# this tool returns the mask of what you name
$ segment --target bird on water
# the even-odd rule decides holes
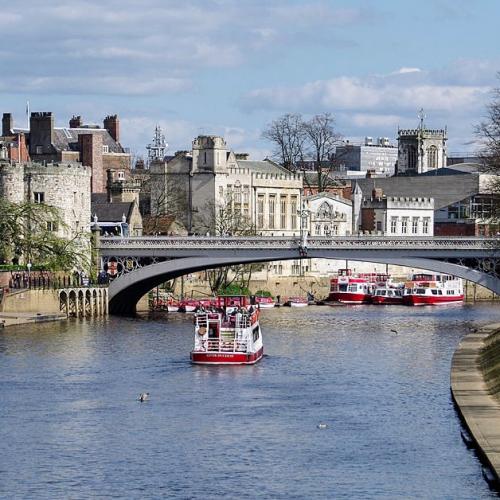
[[[398,331],[394,329],[391,329],[390,331],[395,334],[398,334]]]
[[[318,429],[327,429],[328,427],[329,426],[325,423],[319,423],[317,426]]]
[[[149,393],[147,392],[140,394],[138,400],[141,402],[145,402],[149,397]]]

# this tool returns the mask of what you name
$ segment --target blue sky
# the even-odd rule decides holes
[[[372,0],[88,0],[56,1],[26,0],[22,2],[2,2],[0,26],[4,42],[0,50],[0,110],[13,112],[17,125],[25,124],[25,106],[28,99],[32,111],[54,111],[58,126],[65,126],[72,114],[81,114],[85,122],[100,123],[106,114],[117,113],[121,119],[122,144],[142,155],[157,123],[163,127],[172,151],[189,148],[192,138],[200,133],[224,135],[233,150],[250,152],[255,159],[265,157],[272,147],[259,136],[268,122],[286,112],[298,112],[307,115],[330,111],[336,118],[338,131],[347,138],[388,136],[394,141],[398,127],[415,127],[420,106],[426,110],[428,127],[449,127],[449,151],[473,150],[473,126],[481,119],[492,87],[500,84],[495,75],[500,71],[499,35],[500,1],[496,0]]]

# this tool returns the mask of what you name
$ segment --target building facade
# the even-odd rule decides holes
[[[115,169],[123,179],[129,178],[131,155],[120,143],[120,128],[118,115],[109,115],[104,118],[102,127],[95,125],[85,125],[80,116],[73,116],[69,122],[69,127],[55,127],[55,117],[52,112],[31,112],[28,129],[15,128],[11,113],[4,113],[2,119],[2,136],[10,137],[10,146],[11,152],[8,158],[17,161],[26,161],[30,159],[36,162],[62,163],[67,162],[79,162],[91,169],[92,192],[106,192],[106,169]],[[1,139],[0,140],[0,156],[2,154]]]
[[[90,204],[90,182],[91,174],[90,169],[77,163],[14,163],[3,161],[0,164],[0,196],[13,203],[31,202],[36,203],[41,203],[57,208],[63,224],[59,225],[55,223],[48,228],[58,236],[67,239],[81,238],[86,241],[89,225],[91,209]]]
[[[369,196],[364,196],[359,186],[357,184],[353,196],[353,218],[355,222],[353,232],[382,234],[392,236],[414,237],[419,236],[434,236],[434,202],[433,198],[421,197],[385,196],[380,188],[373,189]]]
[[[358,145],[349,143],[348,141],[344,144],[336,147],[336,157],[337,163],[341,164],[346,171],[359,171],[366,172],[370,171],[382,175],[389,176],[394,175],[396,165],[398,158],[398,148],[390,143],[389,138],[378,138],[375,143],[371,137],[366,137],[364,144]]]
[[[151,213],[175,215],[177,219],[183,223],[189,233],[234,234],[245,232],[251,232],[264,235],[298,235],[300,231],[299,211],[302,203],[302,173],[295,174],[268,160],[260,161],[249,160],[247,155],[238,155],[229,150],[224,138],[216,136],[199,136],[193,142],[191,152],[181,152],[166,161],[152,162],[150,166],[151,188]]]

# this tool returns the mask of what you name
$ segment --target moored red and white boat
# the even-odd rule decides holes
[[[403,304],[403,287],[397,287],[387,284],[385,285],[376,287],[371,298],[372,304],[385,305],[399,305]]]
[[[286,306],[295,307],[304,307],[309,305],[308,301],[306,298],[302,297],[290,297],[285,301],[284,305]]]
[[[241,297],[240,306],[228,306],[228,297],[219,297],[217,306],[211,311],[198,311],[195,316],[195,338],[194,347],[190,354],[191,362],[195,364],[218,365],[253,364],[259,361],[263,355],[263,347],[262,336],[259,321],[259,311],[252,306],[248,307],[245,298]]]
[[[276,303],[272,297],[255,296],[255,303],[259,309],[263,309],[274,308]]]
[[[463,285],[463,280],[450,275],[432,274],[416,274],[412,276],[411,282],[406,282],[403,299],[403,304],[416,306],[421,305],[438,305],[463,302],[464,298]]]
[[[357,304],[370,303],[373,291],[377,285],[385,284],[389,278],[387,274],[369,273],[354,274],[350,269],[339,269],[337,276],[332,278],[330,282],[330,293],[326,302],[339,302],[349,304]]]

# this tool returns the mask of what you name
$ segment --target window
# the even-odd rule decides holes
[[[412,170],[416,170],[417,168],[417,151],[415,147],[416,146],[409,146],[406,151],[407,153],[408,165],[408,169]]]
[[[396,234],[397,232],[397,226],[398,218],[396,217],[391,217],[391,234]]]
[[[381,231],[382,229],[382,221],[377,221],[376,224],[376,229],[377,231]]]
[[[54,232],[55,232],[58,230],[57,223],[53,221],[47,221],[47,231]]]
[[[423,225],[422,230],[423,234],[429,234],[429,228],[430,218],[428,217],[424,217],[423,220]]]
[[[427,150],[428,162],[427,160],[428,168],[429,169],[435,169],[438,167],[437,154],[438,152],[436,146],[430,146]]]
[[[291,229],[296,229],[297,227],[297,197],[298,196],[295,195],[291,196]]]
[[[109,153],[109,146],[107,145],[103,145],[102,148],[102,152],[105,153]]]
[[[222,201],[223,200],[224,190],[223,186],[219,186],[219,199]]]
[[[418,224],[419,218],[417,217],[413,217],[412,220],[412,234],[417,234],[418,232]]]
[[[320,224],[316,224],[315,227],[315,234],[317,235],[321,235],[321,226]]]
[[[43,204],[45,200],[44,197],[44,192],[34,192],[34,203],[41,204]]]
[[[118,171],[117,175],[118,179],[119,180],[123,180],[125,179],[125,175],[124,171]]]
[[[331,236],[331,232],[330,227],[329,225],[325,225],[324,228],[324,235],[327,236]]]
[[[317,214],[318,218],[323,219],[330,219],[332,216],[332,208],[327,202],[323,202],[320,207]]]
[[[276,196],[274,195],[270,195],[269,198],[269,229],[275,229],[275,214]]]
[[[407,234],[408,230],[408,217],[404,217],[402,218],[401,233],[403,234]]]
[[[43,154],[43,146],[39,145],[37,145],[35,149],[36,154]]]
[[[237,204],[241,204],[242,199],[241,186],[239,185],[235,185],[234,190],[234,202]]]
[[[243,188],[243,202],[244,204],[248,204],[249,202],[250,194],[249,190],[249,186],[245,185]]]
[[[280,200],[280,228],[282,229],[286,229],[287,215],[287,199],[286,195],[281,195]]]
[[[204,164],[207,164],[207,153],[205,150],[204,155]]]
[[[338,226],[337,225],[333,225],[332,228],[332,233],[333,235],[337,235],[339,234],[338,230]]]
[[[258,196],[257,205],[257,225],[260,229],[264,227],[264,198],[263,194]]]

